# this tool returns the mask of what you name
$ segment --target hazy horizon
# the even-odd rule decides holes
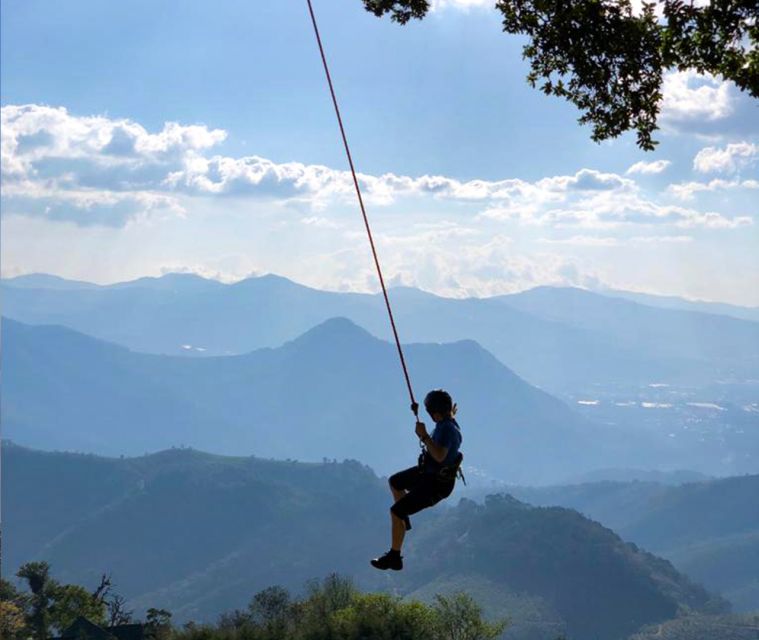
[[[290,277],[274,272],[256,272],[241,276],[235,279],[225,279],[219,274],[210,274],[191,271],[167,271],[156,274],[147,273],[124,280],[100,280],[96,278],[84,279],[70,277],[57,273],[31,271],[12,275],[0,275],[0,281],[7,281],[32,276],[50,276],[68,281],[76,281],[103,287],[132,283],[145,279],[159,279],[169,276],[192,276],[224,285],[234,285],[247,280],[268,277],[282,278],[300,286],[320,291],[335,293],[350,293],[376,295],[382,293],[378,281],[374,287],[369,286],[362,290],[347,290],[328,285],[320,286],[313,286]],[[665,293],[631,289],[612,289],[601,286],[597,287],[568,284],[540,284],[502,294],[483,295],[440,293],[418,286],[389,282],[388,287],[389,292],[395,289],[413,289],[428,294],[447,299],[486,299],[521,293],[541,288],[576,289],[602,295],[612,295],[616,293],[626,293],[666,299],[673,298],[688,302],[731,306],[751,310],[759,310],[759,305],[749,305],[735,304],[724,300],[696,298],[691,298],[674,293]]]

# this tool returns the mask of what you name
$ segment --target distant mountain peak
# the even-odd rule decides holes
[[[578,286],[572,285],[541,285],[520,292],[512,295],[536,295],[543,294],[550,295],[560,294],[582,296],[600,296],[601,294],[592,290]]]
[[[334,339],[344,342],[348,339],[373,342],[377,342],[380,340],[373,336],[367,331],[350,320],[344,317],[335,317],[327,320],[309,330],[290,343],[293,344],[312,343],[310,342],[320,343]]]
[[[389,293],[391,297],[397,296],[403,298],[410,299],[422,299],[426,298],[431,299],[442,299],[442,297],[428,291],[416,287],[403,285],[389,287]]]
[[[100,288],[100,285],[88,282],[71,280],[55,275],[40,273],[31,273],[9,278],[3,278],[2,283],[8,285],[19,288],[38,289],[70,290],[76,289],[95,289]]]
[[[222,282],[193,273],[182,273],[172,272],[156,276],[148,276],[125,282],[117,283],[109,286],[115,289],[140,288],[146,288],[158,290],[166,290],[180,288],[193,290],[213,288],[224,286]]]
[[[272,273],[266,273],[258,276],[254,276],[247,278],[248,280],[271,281],[283,282],[294,283],[294,281],[284,276]]]
[[[306,289],[311,288],[296,282],[286,277],[270,273],[266,274],[251,276],[245,278],[234,283],[230,286],[237,289],[254,289],[263,286],[267,286],[288,287]]]

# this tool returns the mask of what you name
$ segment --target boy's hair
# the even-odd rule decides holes
[[[441,389],[437,389],[429,392],[424,399],[424,405],[426,409],[430,414],[435,413],[439,413],[445,415],[452,413],[454,405],[451,396],[445,391]]]

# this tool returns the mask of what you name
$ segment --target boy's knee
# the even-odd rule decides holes
[[[399,503],[396,503],[390,508],[390,512],[393,517],[403,520],[407,515],[402,508],[399,507]]]

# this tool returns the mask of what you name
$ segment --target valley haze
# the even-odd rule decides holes
[[[99,286],[40,274],[2,280],[6,337],[3,356],[6,369],[5,436],[28,446],[131,455],[182,445],[223,453],[249,452],[256,455],[307,460],[356,458],[385,474],[408,462],[414,450],[405,393],[380,296],[314,290],[275,276],[253,277],[230,286],[184,273]],[[451,387],[460,405],[473,477],[488,482],[551,483],[610,466],[669,470],[690,469],[714,476],[756,471],[759,444],[759,322],[718,314],[724,308],[671,309],[672,299],[657,306],[577,289],[543,287],[512,295],[485,299],[448,299],[405,287],[391,291],[401,337],[407,342],[409,367],[418,393],[432,387]]]

